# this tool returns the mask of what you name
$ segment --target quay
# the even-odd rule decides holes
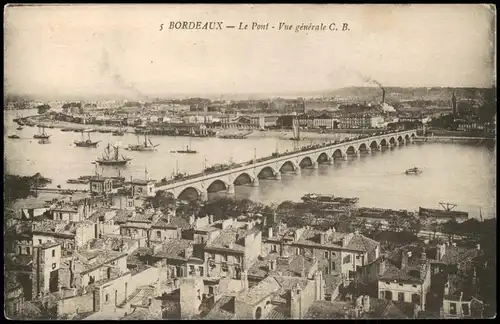
[[[415,143],[416,142],[435,142],[444,143],[467,142],[474,142],[493,141],[496,139],[492,137],[473,137],[451,136],[418,136],[414,138]]]
[[[160,190],[169,192],[179,199],[188,191],[196,194],[198,199],[206,200],[208,192],[218,192],[216,182],[230,194],[234,193],[234,184],[244,181],[255,186],[259,186],[259,178],[270,177],[280,180],[283,168],[286,164],[297,174],[301,173],[301,168],[306,167],[318,168],[318,163],[326,163],[333,164],[335,159],[347,160],[348,156],[358,156],[362,153],[370,154],[372,150],[378,150],[411,143],[416,136],[416,130],[407,130],[403,131],[383,133],[379,135],[332,143],[326,143],[291,152],[276,153],[272,156],[234,165],[231,167],[210,173],[204,172],[187,176],[180,179],[162,181],[155,184],[155,192]]]

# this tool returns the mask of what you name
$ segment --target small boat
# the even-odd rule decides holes
[[[121,166],[125,165],[133,159],[126,157],[122,156],[124,155],[119,156],[119,147],[108,144],[104,152],[103,156],[95,161],[96,163],[100,165],[111,166]],[[112,147],[114,150],[114,152],[111,151]]]
[[[143,143],[139,143],[135,145],[129,145],[129,147],[125,149],[132,151],[156,151],[156,147],[160,146],[159,145],[159,144],[154,145],[151,141],[152,140],[148,140],[146,133],[144,133],[144,141]]]
[[[406,175],[416,175],[422,173],[423,171],[416,167],[408,169],[405,172]]]
[[[83,139],[84,135],[83,134],[83,129],[82,131],[82,140],[80,141],[74,141],[75,145],[78,147],[97,147],[97,144],[101,141],[97,141],[93,142],[90,138],[90,133],[88,133],[88,139],[86,140]]]
[[[61,131],[64,132],[70,132],[74,130],[71,128],[62,128]]]
[[[304,195],[301,199],[305,202],[309,201],[314,202],[333,202],[335,197],[333,194],[320,194],[311,193]]]
[[[9,135],[8,138],[15,139],[19,139],[20,137],[18,135],[12,134],[14,135]]]
[[[23,128],[24,127],[20,126],[15,129],[17,130],[22,130]]]
[[[192,150],[190,149],[190,145],[187,145],[186,148],[186,150],[177,150],[176,153],[194,154],[198,153],[196,152],[198,151]]]
[[[45,133],[45,127],[43,126],[41,126],[42,130],[42,132],[34,135],[33,138],[38,139],[49,139],[49,138],[51,135]]]
[[[87,184],[91,181],[90,180],[78,179],[71,179],[67,180],[67,183],[70,184]]]
[[[124,134],[124,130],[123,132],[121,126],[120,129],[116,131],[115,130],[112,134],[112,136],[123,136]]]

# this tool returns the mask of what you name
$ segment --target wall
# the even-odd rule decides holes
[[[86,244],[91,240],[95,238],[96,238],[95,224],[89,224],[91,223],[87,224],[79,224],[76,229],[75,238],[75,242],[78,247],[84,246]]]
[[[131,274],[127,272],[127,274],[114,280],[107,282],[99,288],[100,295],[101,310],[114,310],[115,306],[120,304],[124,302],[129,295],[135,291],[128,286],[132,286],[131,281]],[[106,302],[106,296],[108,297]]]
[[[204,287],[203,280],[199,278],[183,278],[181,282],[180,291],[180,297],[181,319],[188,319],[195,315],[199,313],[199,307],[201,304],[201,297],[204,291]]]
[[[424,309],[423,305],[424,297],[426,296],[422,296],[422,284],[414,284],[393,282],[379,281],[378,282],[378,295],[380,299],[385,299],[385,291],[392,291],[392,301],[398,301],[398,296],[400,292],[404,294],[404,301],[411,303],[412,301],[412,294],[418,294],[420,298],[421,302],[421,308]]]
[[[469,312],[468,316],[470,316],[471,303],[470,302],[466,302],[454,301],[444,299],[443,302],[443,309],[444,317],[447,318],[453,318],[460,317],[460,318],[464,316],[463,311],[463,304],[468,305]],[[451,314],[451,304],[453,304],[453,302],[456,306],[456,312],[455,314]]]
[[[165,241],[171,239],[179,239],[180,237],[180,233],[178,229],[157,228],[152,228],[151,231],[150,241]],[[158,238],[158,234],[159,232],[160,236]]]
[[[245,255],[244,255],[246,267],[248,268],[258,257],[261,253],[262,247],[262,232],[258,231],[254,233],[245,237],[244,239],[245,245],[244,251]]]
[[[87,294],[68,298],[57,301],[57,310],[58,316],[62,316],[68,314],[78,313],[89,312],[93,311],[93,296],[92,292]]]
[[[21,255],[32,255],[33,251],[32,246],[33,248],[33,241],[31,240],[16,240],[14,243],[14,252]]]
[[[291,301],[290,306],[291,314],[291,318],[297,319],[302,318],[307,312],[312,303],[316,300],[315,297],[316,293],[315,288],[315,283],[310,280],[304,289],[300,291],[300,295],[296,295],[295,286],[292,291],[292,295],[294,295],[295,299]]]
[[[150,267],[145,270],[135,274],[131,276],[129,284],[129,288],[133,290],[130,291],[134,291],[137,289],[142,286],[148,285],[152,285],[157,281],[159,281],[160,277],[160,268],[156,267]]]

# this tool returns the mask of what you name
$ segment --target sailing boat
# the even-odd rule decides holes
[[[15,129],[19,130],[22,130],[23,128],[24,127],[20,126]]]
[[[45,133],[45,126],[41,126],[42,130],[42,132],[34,135],[33,138],[38,139],[49,139],[49,138],[51,135]],[[39,129],[40,131],[40,126]]]
[[[129,145],[129,147],[125,149],[132,151],[155,151],[159,144],[154,145],[147,137],[147,135],[148,134],[144,133],[144,143],[135,145]]]
[[[119,156],[119,147],[117,146],[113,146],[108,143],[107,147],[106,148],[102,157],[97,159],[98,160],[94,161],[100,165],[117,166],[125,165],[130,161],[133,159],[126,157],[122,156],[124,155]],[[114,150],[114,152],[112,152],[112,147]]]
[[[124,134],[124,130],[123,132],[121,125],[118,131],[114,131],[112,134],[112,136],[123,136]]]
[[[296,124],[294,121],[293,126],[293,136],[292,140],[293,140],[297,141],[301,139],[300,136],[300,128],[298,124],[298,119]]]
[[[86,140],[84,140],[83,129],[81,133],[82,135],[82,140],[80,141],[74,141],[74,142],[77,147],[97,147],[97,145],[100,141],[93,142],[90,138],[90,132],[88,132],[88,139]]]

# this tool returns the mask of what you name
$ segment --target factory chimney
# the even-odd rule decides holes
[[[385,90],[386,89],[382,88],[382,103],[381,101],[382,107],[384,105],[385,101]]]

